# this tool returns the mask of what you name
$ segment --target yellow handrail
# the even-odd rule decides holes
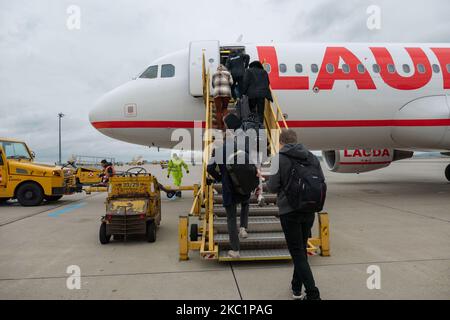
[[[273,90],[270,87],[270,89],[274,103],[276,107],[277,111],[277,115],[276,119],[279,120],[281,120],[285,129],[288,129],[288,126],[285,118],[283,113],[282,112],[279,104],[278,99]]]

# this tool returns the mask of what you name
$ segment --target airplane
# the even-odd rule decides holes
[[[288,126],[296,131],[302,143],[311,150],[321,150],[327,168],[333,172],[350,173],[368,172],[386,167],[395,161],[412,157],[415,150],[438,151],[450,156],[450,44],[446,43],[315,43],[223,44],[215,40],[191,42],[188,48],[167,55],[156,60],[136,78],[107,93],[98,100],[88,116],[92,126],[103,134],[116,139],[136,144],[171,148],[179,142],[170,140],[172,131],[181,128],[191,131],[205,120],[205,108],[203,103],[202,72],[203,54],[209,71],[214,72],[220,63],[224,64],[231,52],[244,52],[250,56],[250,61],[257,60],[263,62],[270,79],[272,89],[287,120]],[[445,168],[445,176],[450,182],[450,164]]]

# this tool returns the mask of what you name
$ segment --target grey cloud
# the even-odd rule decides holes
[[[64,159],[73,153],[110,156],[128,160],[134,155],[143,155],[148,158],[161,156],[148,148],[115,141],[102,135],[92,128],[87,119],[87,115],[94,101],[105,92],[130,79],[160,56],[188,46],[190,40],[219,39],[223,41],[234,41],[242,33],[245,42],[294,41],[448,41],[450,37],[450,2],[446,0],[422,1],[418,0],[404,1],[379,0],[367,1],[345,0],[341,1],[321,0],[314,1],[280,0],[253,1],[235,0],[223,1],[201,0],[188,1],[162,0],[98,1],[91,0],[35,1],[0,1],[0,135],[26,139],[42,160],[53,161],[57,159],[57,113],[62,112],[67,115],[63,120]],[[379,4],[382,9],[382,30],[373,32],[364,27],[367,17],[365,10],[369,4]],[[70,31],[66,29],[67,7],[73,3],[81,7],[81,31]]]

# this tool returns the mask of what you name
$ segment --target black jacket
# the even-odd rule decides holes
[[[243,94],[248,96],[250,99],[259,98],[265,98],[271,101],[273,101],[269,86],[270,84],[269,77],[267,73],[263,68],[255,67],[251,67],[245,71],[243,82]]]
[[[226,150],[224,146],[213,150],[211,159],[207,167],[207,173],[214,178],[216,182],[221,182],[222,186],[222,190],[223,206],[225,207],[230,205],[248,201],[251,195],[242,195],[235,192],[231,179],[226,168],[225,160],[227,156]],[[219,155],[222,154],[222,157],[216,158],[216,155]]]
[[[233,78],[243,77],[244,75],[245,69],[248,68],[250,56],[249,55],[242,53],[238,53],[240,54],[234,54],[230,55],[226,63],[226,67],[231,74]]]
[[[301,144],[286,144],[272,160],[271,167],[271,174],[267,184],[268,190],[273,193],[277,193],[277,204],[279,208],[279,215],[290,213],[295,211],[289,204],[284,192],[284,187],[287,185],[291,170],[291,161],[288,157],[303,161],[307,161],[319,168],[319,171],[322,178],[324,178],[320,163],[316,156],[310,152]]]

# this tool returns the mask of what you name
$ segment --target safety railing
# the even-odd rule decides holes
[[[273,90],[270,88],[273,99],[273,103],[266,99],[265,111],[264,116],[264,122],[268,141],[270,149],[270,155],[274,155],[278,152],[280,148],[279,141],[279,136],[283,128],[287,129],[288,127],[286,120],[280,106],[277,98]]]
[[[203,53],[202,62],[202,72],[203,96],[205,107],[205,120],[203,142],[203,155],[201,187],[194,191],[194,201],[189,215],[199,216],[199,226],[192,229],[190,234],[188,234],[189,220],[189,216],[180,216],[179,225],[179,254],[180,260],[187,260],[189,251],[192,250],[199,250],[202,258],[209,260],[215,260],[219,259],[219,250],[214,238],[214,212],[213,210],[214,202],[213,198],[214,192],[213,186],[208,182],[207,166],[212,155],[212,149],[214,140],[213,127],[213,100],[211,99],[210,70],[206,68],[205,56]],[[280,106],[276,94],[271,90],[273,102],[266,101],[264,116],[264,122],[271,156],[275,155],[280,149],[279,137],[282,129],[287,129],[288,125]],[[308,244],[308,252],[315,252],[320,247],[322,255],[329,255],[328,228],[328,215],[325,213],[319,213],[319,234],[318,238],[310,238]],[[200,233],[200,239],[197,238]]]

